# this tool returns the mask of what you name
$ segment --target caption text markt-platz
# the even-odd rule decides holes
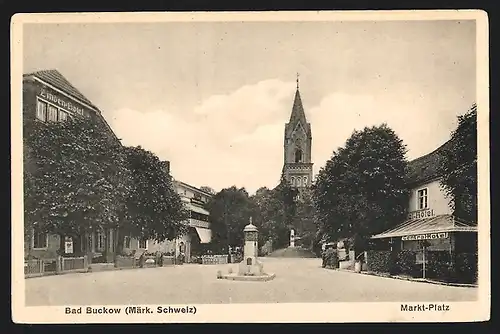
[[[194,306],[175,307],[167,306],[159,306],[155,308],[139,306],[115,307],[101,307],[65,307],[65,314],[121,314],[123,313],[127,315],[136,314],[196,314],[196,307]]]

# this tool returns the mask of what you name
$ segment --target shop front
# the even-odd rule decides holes
[[[380,244],[387,245],[387,261],[393,261],[386,267],[390,270],[414,276],[450,280],[457,272],[470,281],[477,272],[477,225],[464,222],[449,214],[434,215],[433,210],[422,210],[418,212],[411,212],[406,221],[396,227],[371,237],[375,241],[380,241]],[[366,259],[369,267],[371,259]],[[454,277],[455,280],[463,277]]]
[[[410,213],[407,220],[394,228],[373,236],[372,239],[388,239],[393,248],[403,250],[419,250],[424,240],[428,250],[453,252],[457,250],[466,249],[471,250],[475,248],[470,243],[477,244],[477,226],[460,221],[451,214],[434,215],[432,210],[425,210],[425,211],[414,213]],[[461,243],[458,246],[457,241]]]

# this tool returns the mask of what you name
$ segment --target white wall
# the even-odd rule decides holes
[[[440,186],[439,179],[431,182],[423,184],[419,186],[412,189],[410,194],[409,205],[409,212],[418,210],[417,195],[418,190],[425,188],[427,188],[428,200],[428,208],[433,210],[435,215],[448,214],[453,213],[449,206],[449,199],[441,188]]]

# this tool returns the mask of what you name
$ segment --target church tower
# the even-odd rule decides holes
[[[286,180],[294,187],[300,191],[311,185],[313,172],[313,164],[311,161],[311,154],[312,138],[311,125],[307,121],[300,95],[299,88],[299,80],[297,74],[297,87],[291,114],[289,122],[285,124],[284,143],[284,159],[283,174]]]

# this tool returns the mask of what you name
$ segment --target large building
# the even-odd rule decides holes
[[[441,151],[449,145],[449,141],[432,152],[409,162],[409,171],[407,175],[407,183],[410,189],[410,194],[408,206],[408,217],[404,222],[393,228],[371,237],[375,239],[390,240],[393,248],[405,250],[417,250],[421,248],[419,241],[426,240],[428,245],[427,249],[431,251],[445,251],[461,253],[473,253],[477,251],[477,222],[466,222],[454,216],[452,210],[449,205],[450,199],[444,191],[440,184],[441,176],[438,171],[441,157]]]
[[[85,117],[92,121],[103,123],[110,136],[120,142],[103,117],[100,110],[76,88],[57,70],[43,70],[23,75],[23,118],[44,122],[62,122],[73,117]],[[189,226],[188,233],[175,240],[161,243],[124,237],[124,248],[152,252],[158,250],[165,252],[174,252],[177,256],[181,252],[185,254],[188,261],[190,257],[192,249],[199,248],[199,245],[209,243],[211,239],[211,232],[208,220],[209,213],[204,207],[211,197],[211,194],[188,184],[175,180],[173,184],[189,212],[189,219],[185,223]],[[110,229],[87,233],[76,239],[72,238],[67,239],[72,245],[71,253],[84,253],[92,255],[93,261],[112,262],[114,257],[114,231]],[[61,247],[62,242],[59,235],[45,233],[34,229],[25,235],[25,255],[40,258],[55,258]],[[170,165],[168,161],[162,161],[166,177],[170,177]]]
[[[120,142],[103,117],[100,110],[77,89],[56,69],[43,70],[23,75],[23,120],[36,120],[42,122],[62,122],[75,117],[85,117],[92,121],[104,124],[110,137]],[[46,233],[34,229],[25,234],[25,255],[43,258],[54,258],[61,246],[60,236]],[[96,257],[106,252],[108,258],[112,258],[113,248],[113,231],[100,231],[82,236],[76,240],[70,239],[74,253],[81,252],[93,253]]]
[[[206,205],[213,195],[196,187],[180,181],[174,180],[173,182],[176,190],[189,213],[189,219],[185,222],[188,227],[187,233],[174,240],[167,240],[159,243],[153,240],[141,240],[126,238],[124,245],[125,251],[136,250],[138,255],[143,252],[153,253],[158,252],[166,253],[177,256],[182,253],[185,255],[185,261],[190,262],[192,253],[200,253],[200,244],[208,244],[211,240],[212,235],[210,227],[209,216],[209,212],[206,208]]]
[[[310,186],[312,182],[313,166],[311,153],[312,141],[312,136],[311,125],[307,121],[302,102],[299,90],[299,82],[297,78],[297,87],[294,99],[291,115],[289,121],[285,126],[284,141],[284,163],[282,172],[286,180],[294,187],[300,190]]]

